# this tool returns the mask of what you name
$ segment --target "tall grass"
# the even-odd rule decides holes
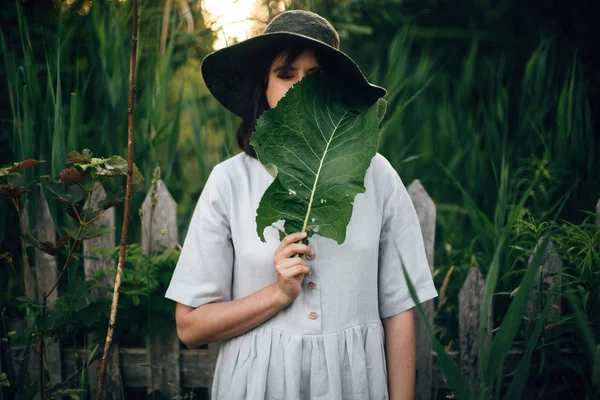
[[[127,84],[130,37],[128,29],[131,16],[128,5],[118,2],[94,3],[85,17],[64,11],[57,19],[57,33],[44,43],[45,48],[40,52],[41,42],[32,43],[28,24],[21,4],[17,1],[18,35],[10,34],[19,41],[7,41],[5,26],[0,33],[6,81],[13,119],[10,143],[14,159],[36,158],[49,161],[44,167],[47,174],[55,176],[64,163],[66,151],[89,147],[96,155],[125,154],[127,142]],[[139,48],[140,57],[136,65],[138,80],[136,99],[136,160],[147,182],[151,181],[151,173],[156,165],[161,165],[165,180],[175,194],[194,197],[199,193],[212,166],[236,151],[232,140],[237,121],[210,98],[200,76],[199,61],[208,49],[208,43],[200,54],[182,54],[183,46],[193,40],[212,42],[204,39],[210,31],[199,23],[196,32],[185,32],[182,20],[175,14],[171,18],[165,51],[160,48],[163,4],[153,5],[149,3],[140,12],[141,21]],[[140,206],[142,198],[140,194],[133,199],[134,209]],[[186,216],[191,205],[185,202],[180,213]],[[200,174],[189,171],[200,165]]]
[[[460,54],[459,63],[437,58],[432,43],[411,35],[407,26],[391,41],[386,65],[378,67],[371,78],[388,88],[389,112],[382,126],[380,150],[391,160],[406,183],[419,177],[436,203],[438,228],[434,275],[439,288],[443,284],[437,313],[435,334],[440,341],[434,345],[454,392],[460,398],[485,395],[512,398],[534,379],[570,372],[578,373],[588,395],[595,393],[589,377],[594,360],[595,342],[585,325],[594,322],[599,299],[590,297],[589,285],[598,279],[599,273],[585,273],[593,263],[598,270],[598,229],[581,220],[586,216],[580,209],[592,210],[600,196],[597,179],[589,173],[598,167],[598,158],[585,82],[579,69],[575,51],[571,60],[557,60],[551,41],[544,41],[532,53],[524,66],[509,66],[505,58],[481,53],[476,39],[465,54]],[[470,267],[480,268],[486,279],[479,360],[485,388],[481,394],[473,392],[450,363],[440,342],[455,350],[458,337],[458,308],[455,300]],[[535,272],[527,260],[542,236],[552,237],[565,265],[562,294],[572,296],[573,286],[579,287],[577,296],[569,297],[568,304],[580,304],[578,322],[569,306],[558,321],[545,310],[537,321],[530,337],[524,338],[519,332]],[[589,355],[577,370],[569,357],[551,352],[550,344],[569,342],[568,347]],[[517,347],[524,351],[518,370],[507,379],[502,368],[508,350]],[[556,381],[545,385],[538,393],[569,396],[568,384]],[[491,312],[496,333],[488,337],[483,330],[484,320]],[[568,336],[574,329],[585,333],[587,345],[582,347],[582,335]],[[530,220],[537,221],[532,229],[521,229]],[[544,356],[552,358],[557,363],[543,363]],[[550,295],[554,288],[542,294]]]

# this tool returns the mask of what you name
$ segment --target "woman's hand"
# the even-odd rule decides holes
[[[308,259],[312,259],[314,254],[310,247],[304,244],[298,242],[306,237],[306,232],[299,232],[288,235],[284,238],[275,252],[274,262],[277,273],[277,286],[286,304],[291,303],[300,294],[303,280],[305,274],[310,274],[310,270],[305,261],[302,257],[293,257],[297,254],[305,254]]]

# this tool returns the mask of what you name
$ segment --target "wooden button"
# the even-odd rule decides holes
[[[313,290],[316,286],[317,285],[313,282],[312,281],[308,282],[307,286],[309,290]]]
[[[316,312],[312,312],[309,314],[309,318],[313,320],[317,319],[318,316]]]

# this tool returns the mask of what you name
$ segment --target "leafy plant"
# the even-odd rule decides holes
[[[275,178],[264,194],[257,210],[257,232],[262,241],[265,227],[284,219],[284,234],[308,231],[309,238],[316,232],[341,244],[345,239],[347,226],[352,214],[352,205],[356,195],[365,191],[364,176],[377,149],[378,141],[378,126],[385,110],[383,100],[371,106],[362,103],[359,97],[343,96],[341,89],[328,82],[324,74],[311,74],[293,87],[275,108],[265,112],[259,119],[251,140],[260,161]]]
[[[72,333],[81,327],[93,325],[103,314],[92,306],[90,284],[74,277],[68,283],[64,294],[57,298],[52,304],[48,304],[48,300],[60,284],[65,273],[74,263],[83,241],[106,234],[114,228],[96,224],[106,210],[117,204],[123,199],[122,190],[112,191],[101,201],[96,206],[92,206],[92,195],[108,179],[125,176],[128,170],[125,160],[118,156],[106,158],[93,157],[92,152],[86,149],[82,152],[72,151],[67,156],[67,163],[73,165],[60,171],[56,180],[44,175],[37,183],[41,190],[50,194],[48,203],[55,206],[48,208],[55,210],[52,219],[59,233],[59,239],[55,241],[43,241],[21,226],[20,231],[23,243],[22,257],[24,266],[29,269],[24,276],[30,276],[34,286],[33,291],[27,292],[29,282],[25,279],[23,296],[18,298],[33,323],[25,342],[35,341],[35,351],[40,353],[39,394],[43,398],[55,392],[59,388],[47,385],[44,363],[44,355],[49,347],[63,334]],[[0,169],[0,194],[10,199],[18,215],[19,221],[23,221],[22,212],[24,208],[21,199],[36,181],[27,179],[21,172],[41,164],[38,160],[28,159]],[[63,263],[54,281],[40,282],[40,275],[31,262],[27,247],[34,247]],[[134,167],[133,174],[136,189],[140,189],[143,178],[138,170]],[[63,221],[62,227],[58,225],[57,221]],[[22,368],[20,372],[25,373],[27,368]]]
[[[116,326],[115,336],[121,338],[121,343],[139,346],[143,342],[143,338],[149,330],[150,325],[156,334],[161,335],[171,332],[172,323],[174,316],[174,303],[163,296],[167,288],[180,253],[177,249],[159,249],[149,254],[145,254],[141,246],[137,244],[129,244],[125,259],[121,289],[122,298],[119,303],[119,321]],[[94,278],[95,285],[102,290],[111,291],[113,287],[105,287],[100,284],[103,280],[106,273],[115,274],[115,268],[104,271],[99,271]],[[117,261],[119,248],[110,249],[96,248],[93,253],[100,255],[108,254],[113,261]],[[140,311],[150,308],[152,313],[152,320],[140,319]]]

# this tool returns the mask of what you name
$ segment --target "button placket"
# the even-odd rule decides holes
[[[316,236],[313,236],[311,246],[315,254],[315,257],[307,261],[312,273],[306,276],[305,284],[306,290],[304,295],[306,310],[304,316],[308,322],[308,323],[313,334],[318,334],[322,332],[322,312],[320,290],[320,285],[317,283],[319,279],[318,269],[319,263],[317,244],[318,240]]]

